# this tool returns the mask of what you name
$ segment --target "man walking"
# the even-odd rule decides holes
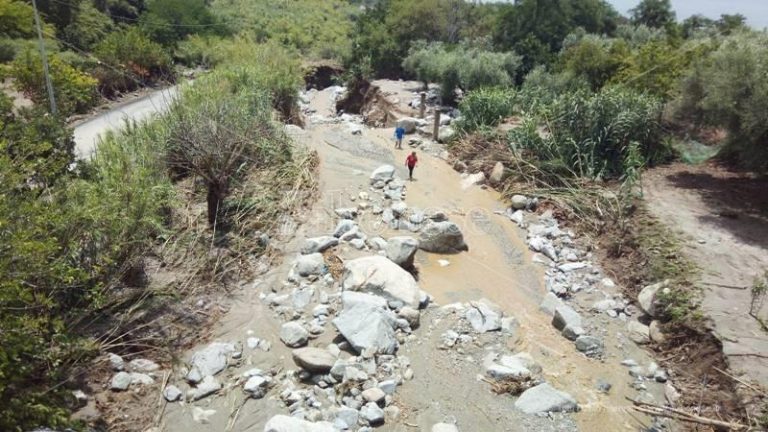
[[[405,134],[405,130],[402,126],[397,126],[395,130],[395,137],[396,141],[395,146],[396,149],[402,149],[402,141]]]
[[[406,159],[405,163],[409,170],[409,180],[412,181],[413,179],[413,171],[416,166],[418,162],[418,159],[414,150]]]

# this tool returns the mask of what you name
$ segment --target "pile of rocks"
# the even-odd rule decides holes
[[[156,379],[162,371],[159,365],[153,361],[141,358],[134,359],[126,363],[122,357],[111,352],[107,357],[111,369],[116,372],[111,378],[109,386],[112,391],[124,391],[129,389],[129,387],[139,387],[154,384]]]

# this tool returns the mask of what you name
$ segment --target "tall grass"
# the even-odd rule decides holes
[[[496,126],[506,118],[514,114],[516,110],[517,95],[514,89],[506,88],[482,88],[471,92],[459,103],[459,110],[462,114],[457,123],[457,127],[464,132],[470,132],[485,127]]]

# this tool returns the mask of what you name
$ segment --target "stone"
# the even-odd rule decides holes
[[[352,247],[358,250],[362,250],[365,249],[365,242],[363,239],[357,238],[356,239],[350,240],[349,243]]]
[[[248,393],[252,397],[256,399],[263,398],[266,394],[269,388],[271,382],[271,378],[261,375],[255,375],[248,378],[243,387],[244,391]]]
[[[365,291],[379,295],[387,299],[400,301],[404,304],[415,308],[419,306],[420,291],[416,282],[412,275],[392,261],[383,256],[371,256],[350,260],[345,263],[342,278],[342,290]]]
[[[111,369],[115,371],[123,371],[125,368],[125,363],[122,357],[116,354],[110,353],[108,355],[108,359]]]
[[[358,304],[364,304],[373,307],[387,308],[387,299],[376,295],[353,291],[343,291],[341,294],[341,298],[343,309],[349,309]]]
[[[358,424],[359,414],[358,410],[343,406],[336,411],[335,416],[336,421],[342,421],[343,425],[342,429],[351,429]]]
[[[190,361],[192,377],[197,379],[191,380],[189,373],[187,379],[194,383],[207,376],[212,376],[217,374],[226,368],[228,364],[228,356],[236,351],[235,345],[231,343],[217,342],[213,342],[201,350],[194,353]]]
[[[192,408],[192,418],[195,423],[205,424],[209,423],[209,419],[216,413],[216,410],[210,409],[206,409],[196,406]]]
[[[574,271],[586,268],[588,266],[586,263],[582,262],[572,262],[564,264],[558,266],[558,269],[564,273],[568,273]]]
[[[386,394],[383,390],[378,387],[372,387],[363,391],[361,395],[366,402],[373,402],[378,404],[384,400]]]
[[[527,414],[534,414],[552,412],[574,412],[578,410],[578,405],[571,395],[557,390],[547,383],[542,383],[523,392],[514,404],[517,409]]]
[[[495,185],[500,183],[504,180],[505,176],[505,168],[502,162],[497,162],[494,166],[489,177],[490,183]]]
[[[515,211],[509,215],[510,220],[514,222],[519,226],[523,226],[525,218],[524,213],[522,210],[517,210]]]
[[[374,238],[369,238],[366,242],[366,243],[372,250],[377,251],[379,250],[386,251],[387,245],[387,241],[380,237],[372,237]]]
[[[182,396],[182,392],[179,388],[174,385],[168,385],[163,391],[163,397],[169,402],[175,402],[179,400]]]
[[[575,342],[576,349],[589,357],[598,357],[602,355],[604,351],[604,346],[602,340],[598,338],[591,336],[585,335],[577,338]]]
[[[601,392],[607,394],[609,393],[612,387],[612,384],[605,380],[601,378],[597,380],[596,385],[596,389]]]
[[[398,312],[398,316],[406,320],[411,328],[414,329],[418,328],[420,323],[420,312],[416,309],[409,306],[403,306]]]
[[[130,372],[131,380],[131,384],[144,385],[151,385],[155,383],[154,379],[150,376],[146,374],[134,372]]]
[[[614,310],[619,307],[618,303],[612,299],[605,299],[594,303],[591,307],[592,311],[602,312],[606,312],[610,310]]]
[[[139,358],[130,361],[128,366],[131,371],[138,372],[153,372],[159,370],[160,366],[156,363],[150,360],[146,359]]]
[[[336,361],[336,357],[334,356],[328,351],[324,349],[309,347],[294,350],[292,353],[292,357],[295,363],[300,367],[312,373],[328,373],[331,369]]]
[[[458,253],[469,249],[464,240],[463,234],[456,224],[448,221],[442,222],[434,222],[426,224],[419,234],[419,248],[427,252],[440,253]]]
[[[392,395],[395,393],[397,386],[397,381],[393,379],[389,379],[391,380],[386,380],[379,382],[378,387],[379,388],[387,395]]]
[[[580,315],[573,309],[569,306],[563,304],[555,308],[552,324],[555,328],[561,331],[568,327],[582,327],[582,320]]]
[[[131,374],[121,371],[113,376],[110,382],[110,388],[115,391],[122,391],[128,389],[132,381]]]
[[[337,238],[332,236],[321,236],[319,237],[309,238],[305,240],[303,247],[302,245],[301,254],[310,254],[322,252],[332,247],[337,246],[339,242]]]
[[[385,415],[383,410],[375,403],[370,402],[364,406],[360,409],[360,416],[365,420],[371,425],[377,425],[383,423],[385,419]]]
[[[301,276],[306,277],[315,275],[316,276],[321,276],[328,271],[323,255],[320,253],[311,253],[313,254],[301,255],[298,257],[294,264],[297,273]]]
[[[190,400],[195,401],[203,398],[216,392],[220,390],[222,386],[213,376],[209,375],[204,377],[202,381],[198,384],[196,388],[189,392],[188,396]]]
[[[661,323],[657,320],[655,320],[650,323],[649,328],[649,335],[652,342],[658,343],[662,343],[666,341],[666,338],[664,334],[661,329]]]
[[[391,165],[382,165],[375,169],[372,173],[370,177],[370,184],[372,185],[378,182],[382,182],[387,183],[393,179],[395,175],[396,171],[395,167]]]
[[[344,220],[339,221],[335,229],[334,228],[333,236],[337,238],[341,237],[348,232],[357,227],[357,223],[351,220],[347,219],[342,219]]]
[[[627,326],[628,334],[630,339],[634,342],[638,344],[646,344],[650,342],[650,331],[649,327],[635,320],[630,320]]]
[[[486,375],[495,380],[502,380],[510,378],[527,378],[531,376],[531,372],[521,364],[516,362],[509,362],[505,365],[501,365],[494,363],[492,363],[486,366]]]
[[[482,333],[499,330],[501,329],[501,319],[502,315],[498,306],[485,299],[471,302],[464,315],[465,318],[470,324],[476,333]]]
[[[486,179],[484,172],[476,172],[478,173],[467,175],[461,182],[461,189],[466,190],[476,185],[480,185],[484,183]]]
[[[537,374],[542,372],[542,368],[533,358],[528,352],[522,352],[509,356],[502,356],[499,361],[501,365],[509,367],[511,365],[520,365],[526,368],[532,373]]]
[[[586,333],[582,327],[578,326],[566,326],[561,332],[564,337],[569,340],[574,341],[579,337]]]
[[[415,132],[419,122],[417,119],[409,117],[403,117],[405,118],[397,119],[396,126],[404,129],[406,134],[411,134]]]
[[[551,241],[542,237],[536,236],[530,239],[528,243],[530,249],[536,252],[540,252],[548,258],[553,261],[558,261],[558,254]]]
[[[286,346],[293,348],[299,347],[306,345],[309,335],[308,331],[298,322],[292,321],[282,325],[280,333],[280,338]]]
[[[334,428],[333,424],[328,422],[311,422],[291,416],[281,415],[277,415],[269,419],[264,427],[264,432],[336,432],[336,428]]]
[[[338,217],[342,218],[343,219],[355,219],[357,216],[357,209],[355,208],[338,208],[334,210],[334,211]]]
[[[457,428],[456,425],[447,423],[439,423],[434,425],[433,425],[431,429],[431,432],[459,432],[458,426]]]
[[[316,306],[315,306],[312,311],[312,315],[315,317],[328,316],[330,315],[330,310],[327,304],[320,304]]]
[[[659,303],[657,297],[659,291],[665,288],[669,285],[669,280],[664,280],[666,281],[644,287],[638,295],[637,299],[639,307],[647,314],[652,317],[655,317],[658,313]]]
[[[450,141],[456,134],[455,130],[453,128],[449,127],[445,126],[447,127],[442,127],[439,129],[438,134],[437,141],[441,143],[446,143]]]
[[[550,316],[554,316],[556,309],[561,306],[565,306],[564,302],[552,292],[546,293],[542,302],[539,307],[540,310]]]
[[[405,269],[412,269],[414,262],[414,258],[419,246],[418,242],[415,238],[406,236],[391,237],[387,242],[386,253],[387,258]]]
[[[400,217],[404,216],[408,209],[408,208],[405,202],[401,201],[397,202],[396,202],[391,205],[391,209],[395,217]]]
[[[526,196],[522,195],[513,195],[510,202],[511,206],[514,210],[524,210],[526,207],[528,202],[528,198]]]
[[[339,316],[332,321],[334,325],[355,350],[360,353],[367,349],[374,349],[377,353],[388,354],[394,354],[398,347],[398,342],[394,330],[394,319],[386,314],[383,309],[363,304],[358,304],[351,308],[345,308]]]

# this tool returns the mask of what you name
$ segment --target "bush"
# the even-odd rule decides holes
[[[557,98],[524,127],[511,130],[510,135],[511,145],[517,150],[528,150],[539,161],[562,166],[574,176],[597,179],[621,177],[636,166],[637,161],[628,156],[640,155],[643,163],[653,163],[666,154],[660,143],[660,125],[661,103],[657,98],[621,88],[606,88],[598,93],[592,94],[581,92],[569,93]]]
[[[456,87],[468,91],[483,87],[508,86],[513,83],[513,79],[520,64],[520,57],[512,53],[501,53],[489,51],[483,48],[467,45],[450,48],[440,42],[428,44],[422,41],[412,47],[407,58],[403,62],[404,69],[413,74],[420,80],[424,82],[438,82],[441,87],[441,94],[444,100],[449,103],[454,100]]]
[[[10,38],[32,38],[36,36],[34,21],[34,11],[31,5],[19,0],[0,0],[0,36]],[[51,27],[46,25],[46,30],[51,31]]]
[[[272,121],[269,93],[257,84],[263,79],[261,70],[250,67],[231,67],[220,69],[198,80],[195,85],[184,89],[181,96],[172,106],[166,119],[169,134],[167,159],[171,169],[178,175],[194,174],[203,179],[207,188],[207,200],[208,221],[213,226],[222,222],[224,202],[234,184],[252,169],[283,163],[291,159],[290,145],[285,135]]]
[[[754,32],[734,35],[725,39],[719,48],[706,57],[697,61],[683,82],[682,95],[677,112],[680,117],[697,119],[711,125],[725,128],[728,132],[728,140],[724,154],[733,156],[745,166],[757,170],[768,171],[768,85],[765,78],[768,73],[768,35]]]
[[[90,1],[81,2],[74,21],[65,28],[62,35],[67,42],[82,50],[90,51],[96,44],[104,39],[109,32],[113,30],[114,25],[110,17],[96,9]]]
[[[0,430],[15,431],[31,430],[42,425],[61,429],[71,425],[67,408],[72,401],[67,387],[54,385],[65,381],[75,363],[89,358],[97,348],[87,325],[103,306],[114,299],[113,286],[128,262],[148,247],[162,230],[164,209],[169,203],[171,191],[161,156],[162,130],[149,126],[134,128],[123,134],[107,136],[85,171],[90,173],[89,178],[73,178],[67,167],[73,158],[60,157],[61,163],[48,168],[48,177],[59,175],[56,183],[29,182],[29,162],[41,158],[40,143],[49,142],[53,132],[35,124],[20,123],[5,129],[0,141],[2,148],[0,155],[0,185],[5,192],[0,198],[0,240],[5,246],[0,251],[0,302],[3,306],[0,337]],[[63,132],[64,124],[56,123],[47,125]],[[31,117],[36,122],[45,118],[55,121],[51,116]],[[71,134],[64,133],[63,141],[71,144]],[[24,127],[25,133],[14,133]]]
[[[461,116],[457,126],[460,130],[467,132],[475,130],[484,127],[497,125],[506,118],[514,114],[517,94],[513,89],[491,88],[486,89],[479,89],[468,93],[459,105],[459,109]]]
[[[170,57],[160,45],[152,41],[137,28],[130,28],[122,31],[111,33],[95,47],[95,55],[104,63],[95,69],[95,74],[99,82],[99,89],[105,96],[111,96],[118,92],[130,91],[140,86],[151,85],[162,79],[173,79],[172,61]]]
[[[59,55],[49,55],[49,68],[54,90],[54,94],[60,113],[65,116],[73,114],[86,112],[98,103],[97,80],[87,74],[80,71],[63,61]],[[16,85],[36,103],[45,106],[49,104],[41,60],[39,54],[29,50],[16,58],[13,67],[12,73],[16,80]]]
[[[147,4],[147,9],[140,19],[140,25],[143,31],[154,41],[166,46],[172,46],[192,34],[212,34],[227,35],[229,31],[225,23],[219,21],[210,11],[205,0],[149,0]]]

